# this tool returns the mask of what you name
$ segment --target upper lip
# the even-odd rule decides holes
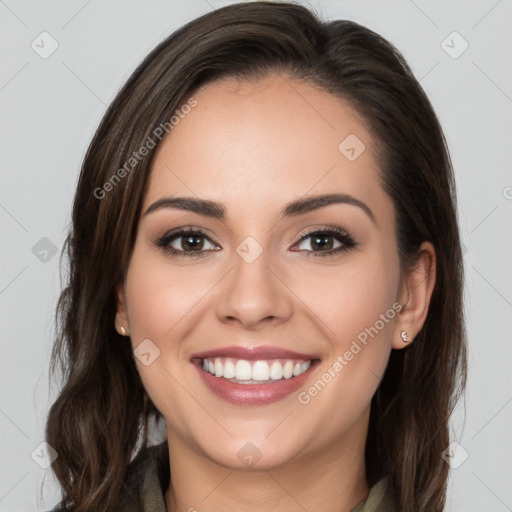
[[[272,346],[265,345],[263,346],[248,347],[238,346],[232,346],[214,349],[198,353],[192,355],[192,358],[208,359],[218,357],[230,357],[235,359],[252,360],[279,359],[291,359],[312,360],[317,358],[312,355],[284,349]]]

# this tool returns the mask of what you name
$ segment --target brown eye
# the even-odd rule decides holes
[[[335,238],[331,235],[325,234],[318,234],[313,235],[309,235],[305,240],[309,239],[310,241],[309,245],[311,250],[316,251],[333,249],[336,242],[333,238]]]
[[[337,254],[343,251],[349,250],[357,245],[353,238],[349,234],[342,230],[337,228],[324,228],[326,229],[317,230],[303,235],[298,245],[300,251],[305,251],[315,256],[325,256]]]
[[[177,245],[181,245],[181,250],[190,251],[188,250],[195,251],[199,251],[203,250],[204,245],[204,239],[201,235],[189,234],[189,235],[177,237],[174,241],[181,239],[181,243]],[[176,248],[178,247],[173,247]]]
[[[216,245],[212,241],[206,234],[198,230],[181,230],[166,234],[156,242],[156,245],[172,255],[181,256],[201,256],[203,252],[207,252],[215,249]]]

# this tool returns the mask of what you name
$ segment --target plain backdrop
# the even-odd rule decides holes
[[[51,471],[38,463],[47,411],[58,390],[48,379],[49,356],[54,332],[54,310],[59,291],[59,255],[67,231],[74,189],[83,156],[92,136],[110,101],[145,55],[164,38],[190,19],[231,2],[218,0],[125,0],[1,1],[0,139],[1,153],[0,218],[2,246],[0,272],[1,347],[0,358],[0,512],[48,510],[61,498]],[[457,468],[452,468],[447,510],[455,512],[512,511],[512,442],[511,438],[512,402],[511,372],[512,284],[511,272],[512,154],[512,3],[508,0],[453,1],[430,0],[321,1],[309,3],[326,19],[345,18],[359,22],[384,36],[401,50],[431,100],[446,134],[456,172],[461,230],[465,248],[466,280],[466,309],[468,322],[470,369],[466,399],[453,419],[453,440],[459,443]]]

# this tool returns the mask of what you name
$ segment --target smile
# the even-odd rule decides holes
[[[204,358],[202,364],[203,370],[218,378],[224,378],[234,383],[245,384],[259,384],[263,382],[277,382],[283,379],[288,379],[298,376],[307,371],[311,364],[311,360],[276,359],[251,361],[242,359],[226,358],[215,357],[217,358]]]
[[[232,404],[247,406],[265,405],[284,399],[306,385],[314,369],[321,363],[317,355],[301,353],[271,346],[246,347],[238,345],[192,354],[191,361],[197,370],[205,388],[221,399]]]

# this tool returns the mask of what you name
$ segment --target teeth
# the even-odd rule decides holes
[[[288,379],[292,377],[293,373],[293,369],[294,365],[292,361],[287,361],[284,366],[283,371],[283,375],[285,379]]]
[[[270,369],[270,378],[274,380],[278,380],[282,378],[283,378],[283,368],[280,362],[276,361],[274,361],[271,366]]]
[[[251,365],[248,361],[244,360],[238,360],[235,367],[235,378],[238,380],[250,380],[251,378]]]
[[[218,358],[216,358],[214,362],[215,374],[216,377],[222,377],[223,375],[223,368],[222,364]]]
[[[275,381],[283,379],[289,379],[299,375],[308,370],[311,364],[311,360],[306,361],[300,360],[285,360],[281,359],[252,361],[228,358],[203,359],[203,370],[218,378],[222,377],[233,382],[242,381],[242,383],[256,383],[264,381]]]
[[[270,369],[268,363],[265,361],[256,361],[253,366],[252,371],[252,376],[253,380],[264,381],[269,380]]]
[[[229,359],[225,361],[223,368],[223,377],[227,379],[234,378],[236,375],[235,366],[233,362],[233,361]]]

